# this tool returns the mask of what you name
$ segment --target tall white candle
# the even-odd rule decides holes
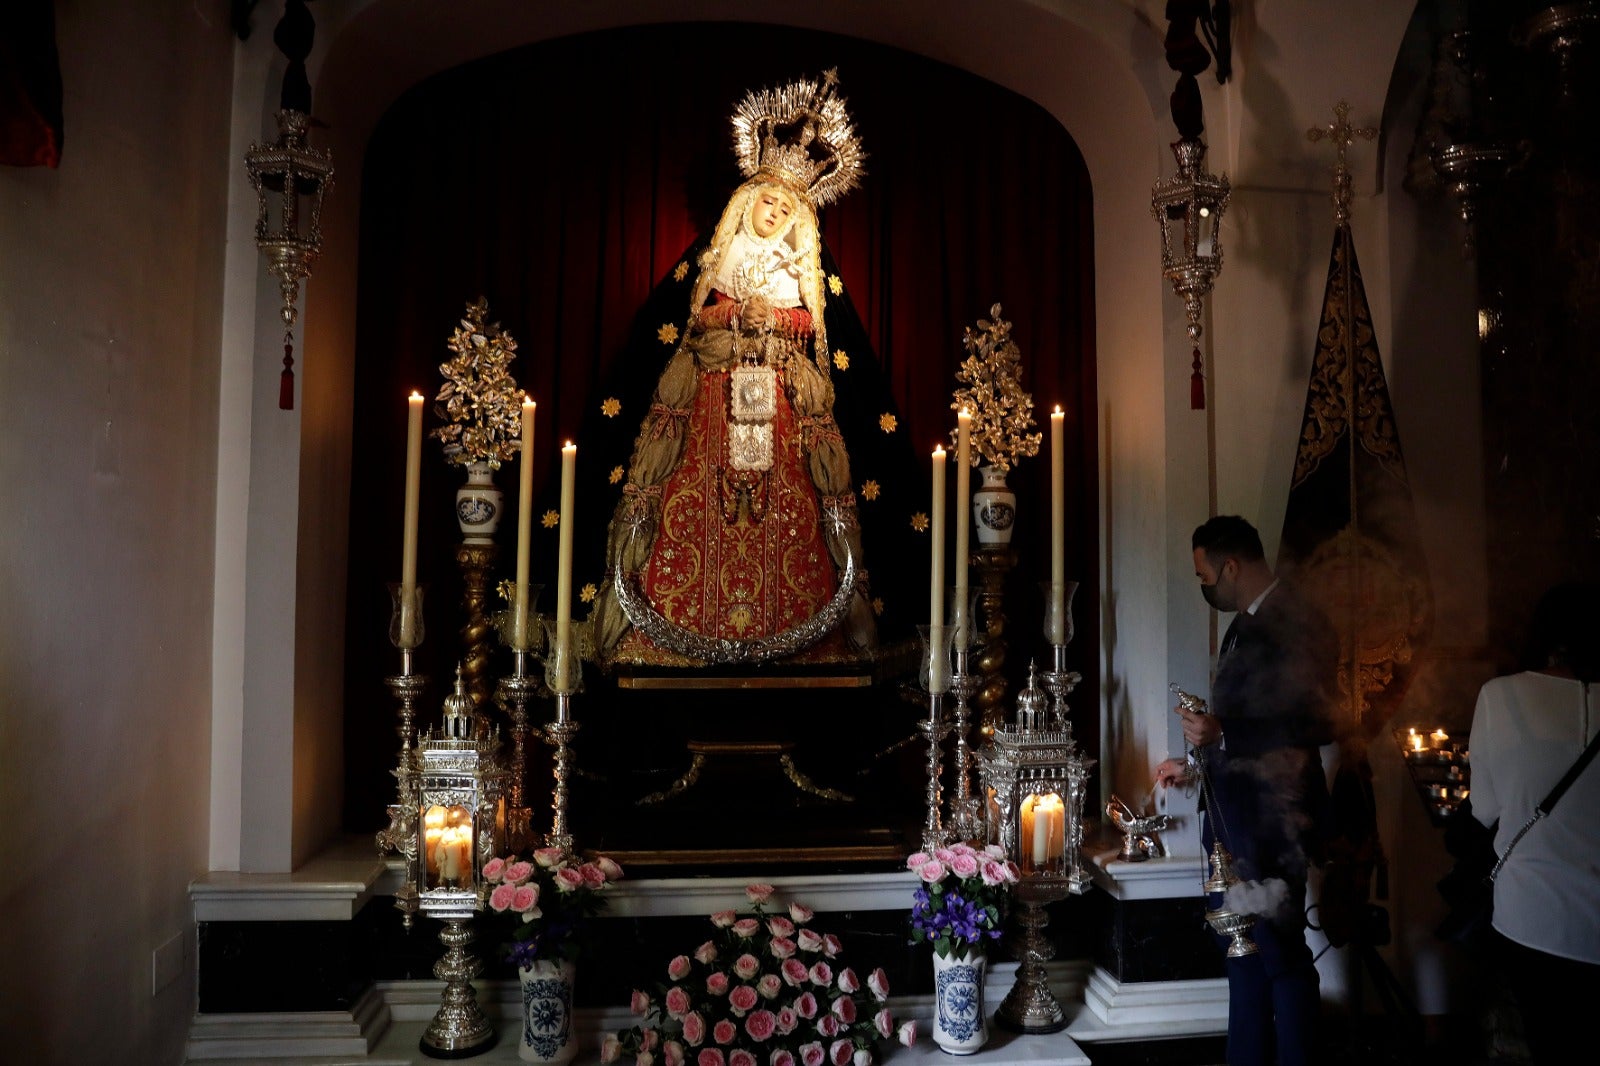
[[[556,618],[557,624],[557,642],[558,684],[561,691],[571,691],[571,606],[573,523],[576,446],[568,440],[562,449]]]
[[[944,518],[946,479],[946,453],[941,444],[936,446],[932,454],[932,479],[930,535],[931,539],[930,612],[930,659],[929,692],[940,693],[945,691],[945,670],[944,657],[941,653],[945,625],[944,608]]]
[[[1050,416],[1051,436],[1051,590],[1050,630],[1046,638],[1053,644],[1064,643],[1065,627],[1064,524],[1064,414],[1058,404]]]
[[[408,398],[408,414],[405,493],[404,504],[400,620],[401,645],[405,647],[415,646],[416,621],[415,616],[415,600],[418,515],[419,508],[423,396],[414,390]]]
[[[970,484],[970,438],[971,416],[967,408],[958,411],[956,494],[955,589],[958,624],[964,630],[956,635],[964,646],[970,639],[971,619],[967,617],[970,604],[968,591],[969,537],[971,517]]]
[[[522,439],[519,474],[519,501],[516,567],[516,587],[513,618],[513,644],[518,648],[526,648],[529,605],[528,595],[530,572],[530,554],[533,500],[532,495],[533,444],[536,403],[525,395],[522,408]]]

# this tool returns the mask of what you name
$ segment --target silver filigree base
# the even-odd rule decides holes
[[[448,948],[434,968],[434,976],[445,982],[439,1008],[420,1040],[419,1048],[425,1055],[435,1058],[466,1058],[488,1050],[495,1040],[495,1032],[477,1002],[477,993],[470,981],[482,972],[482,961],[464,949],[474,940],[469,917],[445,917],[438,939]]]

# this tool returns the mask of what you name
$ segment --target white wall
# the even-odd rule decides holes
[[[0,168],[0,391],[7,399],[0,430],[0,849],[0,954],[9,969],[0,1007],[1,1057],[12,1062],[178,1062],[193,1003],[193,930],[185,887],[206,866],[213,501],[215,491],[220,284],[227,187],[240,175],[226,154],[231,51],[225,5],[186,5],[153,19],[142,4],[56,4],[65,104],[65,146],[60,170]],[[152,995],[152,951],[177,936],[177,979]]]

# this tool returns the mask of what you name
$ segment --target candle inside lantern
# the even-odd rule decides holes
[[[437,873],[440,863],[439,844],[445,829],[444,823],[445,813],[443,807],[433,806],[428,809],[424,817],[424,825],[425,865],[428,871]]]
[[[522,437],[519,474],[519,500],[515,598],[513,610],[512,641],[514,647],[521,649],[528,647],[528,598],[532,520],[532,480],[533,440],[536,403],[524,395],[522,407]]]
[[[1046,795],[1030,796],[1024,799],[1021,809],[1019,845],[1034,869],[1063,857],[1065,836],[1064,803],[1058,795],[1051,793]]]
[[[568,440],[562,449],[561,484],[559,514],[559,538],[556,616],[557,626],[556,636],[557,692],[572,692],[571,663],[571,603],[573,532],[573,506],[575,487],[575,468],[576,446]]]
[[[957,438],[955,572],[954,582],[956,638],[957,646],[964,649],[971,641],[969,610],[968,580],[971,509],[970,490],[970,474],[971,470],[970,445],[971,414],[965,407],[958,412]]]
[[[1046,634],[1048,642],[1058,645],[1065,643],[1064,513],[1064,414],[1058,404],[1050,417],[1051,437],[1051,584],[1049,592],[1052,600],[1047,615],[1051,630]]]
[[[403,528],[403,548],[400,609],[400,647],[407,648],[416,647],[416,571],[418,512],[419,508],[423,396],[414,390],[408,398],[407,444]]]

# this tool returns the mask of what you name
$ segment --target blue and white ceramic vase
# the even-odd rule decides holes
[[[562,1066],[572,1061],[578,1049],[573,1030],[573,993],[574,963],[540,960],[519,970],[522,998],[522,1017],[518,1057],[521,1061]]]
[[[458,522],[466,543],[491,543],[503,512],[503,492],[493,484],[493,468],[486,462],[473,462],[465,465],[468,480],[456,493],[456,511]]]
[[[972,494],[973,520],[980,545],[1005,545],[1011,542],[1016,520],[1016,493],[1006,485],[1006,475],[993,466],[987,465],[978,468],[983,482]]]
[[[943,1051],[956,1055],[968,1055],[977,1052],[987,1041],[986,1013],[984,1003],[984,989],[986,961],[981,948],[968,948],[971,954],[952,953],[945,958],[934,953],[935,1013],[932,1039]]]

